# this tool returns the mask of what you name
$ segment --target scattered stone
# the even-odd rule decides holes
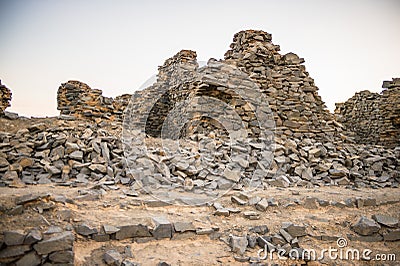
[[[232,196],[231,199],[232,202],[237,204],[240,205],[246,205],[247,203],[247,201],[243,200],[240,198],[236,196]]]
[[[256,209],[260,211],[266,211],[269,205],[268,202],[268,200],[264,198],[260,200],[256,205]]]
[[[373,206],[377,206],[376,198],[367,198],[363,200],[363,205],[364,207]]]
[[[84,236],[88,236],[94,234],[96,234],[98,232],[97,229],[90,226],[86,224],[79,224],[81,225],[76,225],[75,228],[76,233],[77,233]]]
[[[367,235],[369,236],[352,235],[348,234],[347,237],[348,239],[352,241],[367,242],[379,242],[383,240],[383,237],[381,235],[377,234]]]
[[[224,170],[224,174],[223,174],[226,179],[235,182],[239,182],[241,178],[241,171],[239,170],[231,170],[227,168]]]
[[[399,241],[400,239],[400,229],[396,229],[398,230],[388,230],[388,232],[383,235],[384,240],[387,241]]]
[[[303,204],[304,208],[311,209],[317,209],[318,207],[317,203],[317,199],[316,198],[307,196],[304,201]]]
[[[134,224],[136,225],[131,225],[121,226],[117,228],[121,229],[117,232],[116,233],[116,239],[119,240],[136,237],[150,237],[151,235],[147,226],[140,224]]]
[[[230,243],[232,250],[232,252],[242,255],[245,253],[248,243],[247,236],[231,236],[230,239]]]
[[[287,232],[293,237],[299,237],[307,235],[306,231],[306,227],[301,225],[296,225],[292,223],[288,222],[284,222],[286,223],[282,223],[282,229],[283,229]]]
[[[257,234],[264,235],[268,233],[269,231],[269,227],[268,229],[267,225],[258,225],[260,226],[255,226],[250,228],[249,231]]]
[[[372,220],[364,216],[363,216],[352,226],[352,230],[360,235],[367,236],[371,235],[378,232],[381,227],[379,226],[380,225],[373,220]]]
[[[376,221],[376,222],[382,225],[389,227],[397,227],[399,224],[399,219],[387,215],[381,214],[376,214],[371,217]]]
[[[214,213],[214,215],[219,216],[223,216],[228,217],[230,214],[229,210],[224,208],[219,208],[221,209],[217,209]]]
[[[50,194],[44,193],[40,194],[29,194],[21,196],[16,198],[16,204],[18,205],[22,205],[26,203],[35,201],[39,200],[43,198],[46,198],[50,196]]]
[[[195,227],[194,226],[191,222],[174,222],[174,228],[176,232],[182,233],[190,231],[196,231]]]
[[[168,238],[172,238],[173,232],[173,225],[164,217],[153,217],[152,220],[154,227],[152,231],[152,235],[157,239]]]
[[[49,238],[37,243],[33,246],[36,251],[39,255],[46,254],[56,251],[68,250],[72,250],[74,238],[74,236],[71,232],[65,231],[67,232],[64,232]]]
[[[123,260],[122,256],[118,251],[114,250],[109,250],[104,254],[103,259],[107,265],[118,266],[120,266],[121,265]]]
[[[103,225],[102,227],[105,234],[112,234],[118,232],[120,229],[114,226],[110,225]]]
[[[248,219],[251,220],[256,220],[260,219],[260,217],[259,213],[252,211],[245,211],[244,213],[243,211],[243,216]]]
[[[196,234],[199,235],[208,235],[213,233],[214,231],[214,229],[210,228],[198,228],[200,229],[196,229]]]
[[[286,241],[286,242],[291,243],[291,242],[293,239],[293,237],[287,232],[285,231],[287,230],[281,229],[279,231],[282,236],[283,236]]]

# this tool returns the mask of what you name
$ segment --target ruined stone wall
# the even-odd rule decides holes
[[[374,146],[348,143],[342,132],[342,127],[326,109],[314,83],[302,64],[303,60],[292,53],[280,56],[277,46],[271,43],[271,37],[268,33],[250,30],[237,33],[225,60],[210,59],[205,67],[198,68],[195,51],[183,50],[160,66],[156,83],[142,91],[135,92],[124,118],[127,125],[139,125],[146,135],[145,141],[154,142],[145,149],[141,139],[137,138],[137,130],[123,127],[123,139],[101,127],[108,122],[75,121],[50,128],[44,125],[33,125],[14,134],[8,133],[0,134],[0,185],[31,184],[54,182],[64,184],[76,184],[102,180],[112,183],[130,184],[134,182],[169,188],[181,188],[208,193],[218,189],[247,185],[251,177],[257,186],[285,186],[348,185],[376,187],[399,186],[399,154],[397,150]],[[92,90],[85,83],[70,81],[60,87],[58,95],[58,106],[62,114],[91,119],[100,118],[120,120],[122,112],[128,102],[129,95],[114,99],[103,97],[100,90]],[[196,113],[212,111],[216,115],[215,119],[205,119],[184,127],[190,140],[200,143],[199,148],[182,149],[172,156],[157,146],[159,141],[149,137],[160,137],[162,124],[177,107],[179,111],[172,122],[179,124],[187,114],[196,117]],[[220,123],[226,116],[223,108],[197,109],[185,109],[187,101],[196,100],[198,96],[214,98],[232,108],[243,123],[248,137],[243,141],[228,142],[218,138]],[[256,92],[260,89],[270,108],[274,124],[264,123],[260,126],[254,118],[254,107],[235,93],[234,88],[245,91],[249,98],[256,101],[262,98]],[[270,128],[276,125],[273,141],[267,138],[260,138],[261,127]],[[211,156],[199,156],[199,149],[212,152]],[[213,150],[208,148],[210,137],[217,143]],[[180,132],[171,135],[172,139],[180,138]],[[386,93],[391,100],[392,91],[390,86]],[[194,104],[200,108],[208,105]],[[130,157],[133,163],[127,166]],[[392,108],[400,105],[393,103]],[[117,128],[121,123],[114,123]]]
[[[2,116],[3,115],[6,108],[11,106],[10,102],[12,97],[12,95],[11,90],[6,87],[6,86],[1,84],[1,79],[0,81],[0,116]]]
[[[63,83],[59,88],[57,94],[57,109],[60,110],[61,115],[69,115],[78,118],[92,119],[101,118],[120,121],[122,121],[123,111],[129,102],[131,95],[126,94],[116,97],[115,99],[103,96],[101,90],[97,89],[91,89],[87,84],[77,81],[70,81]]]
[[[237,149],[249,154],[231,155],[229,143],[223,142],[216,152],[225,156],[213,158],[212,167],[204,165],[200,159],[194,160],[195,154],[176,154],[173,161],[167,156],[160,154],[157,148],[150,148],[144,152],[139,152],[141,143],[137,141],[137,131],[126,131],[133,136],[132,147],[139,143],[139,148],[131,150],[136,160],[130,169],[141,169],[132,175],[140,176],[143,171],[168,176],[162,185],[184,181],[178,178],[205,184],[204,189],[215,187],[222,188],[232,183],[245,184],[253,173],[257,173],[256,182],[279,186],[298,185],[302,186],[331,184],[366,186],[395,186],[398,182],[398,166],[396,156],[394,151],[372,146],[355,145],[348,141],[342,126],[326,108],[318,93],[318,89],[302,64],[304,60],[292,53],[284,55],[278,54],[279,47],[271,43],[271,34],[260,31],[242,31],[235,35],[233,44],[223,60],[210,59],[205,67],[197,68],[195,52],[182,51],[167,61],[160,69],[157,82],[149,88],[134,94],[131,112],[125,118],[128,124],[140,125],[150,137],[159,137],[163,120],[169,111],[173,110],[178,106],[184,110],[181,103],[199,96],[209,96],[222,101],[233,108],[245,124],[251,145],[244,142],[235,143]],[[262,143],[257,137],[257,126],[242,99],[236,97],[235,93],[225,94],[233,87],[251,91],[247,85],[249,81],[255,83],[264,95],[271,109],[276,127],[274,131],[274,143]],[[190,139],[203,141],[210,132],[213,137],[218,124],[211,120],[188,126]],[[274,156],[260,151],[264,144],[271,146]],[[266,166],[260,171],[255,170],[256,164]],[[147,112],[151,113],[147,119],[140,116]],[[194,132],[201,132],[200,136],[190,136]],[[147,176],[142,182],[149,183]],[[181,117],[176,116],[177,125]],[[191,60],[181,60],[187,56]],[[150,181],[156,185],[158,180]],[[161,166],[153,162],[162,162]],[[183,117],[188,112],[181,112]],[[198,130],[200,125],[204,130]],[[255,93],[251,98],[256,99]],[[164,88],[165,92],[159,93]]]
[[[62,229],[58,227],[59,231],[52,232],[51,227],[46,231],[38,229],[32,229],[28,231],[16,230],[0,232],[4,239],[0,243],[0,261],[1,265],[73,265],[74,261],[74,255],[73,246],[75,237],[72,231],[62,231]],[[28,202],[30,198],[27,198],[25,202],[23,204]]]
[[[336,104],[336,108],[335,113],[338,121],[342,123],[346,126],[347,134],[353,136],[357,143],[368,144],[377,144],[389,147],[393,147],[400,146],[400,78],[395,78],[391,81],[384,81],[382,86],[384,89],[381,94],[364,91],[359,92],[345,102]]]
[[[305,60],[292,53],[283,55],[279,53],[280,47],[271,43],[272,35],[262,31],[248,30],[235,34],[233,42],[230,46],[230,50],[225,53],[225,62],[230,62],[236,65],[243,71],[249,74],[250,78],[255,81],[267,96],[270,107],[274,113],[277,128],[277,132],[282,138],[291,137],[300,138],[307,137],[322,140],[330,140],[339,139],[341,129],[327,109],[324,103],[318,93],[318,89],[303,64]]]

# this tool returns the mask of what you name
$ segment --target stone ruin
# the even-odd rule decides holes
[[[0,116],[3,116],[6,108],[11,106],[11,102],[12,96],[11,90],[6,87],[5,85],[1,84],[1,79],[0,81]]]
[[[398,186],[399,180],[398,150],[375,145],[375,142],[353,143],[351,129],[344,119],[337,120],[326,108],[311,77],[303,65],[304,60],[293,53],[279,54],[279,47],[271,42],[271,35],[262,31],[249,30],[237,33],[223,60],[210,59],[206,66],[199,68],[194,51],[183,50],[160,66],[156,82],[144,90],[135,92],[129,105],[130,95],[126,94],[114,99],[102,96],[101,90],[93,90],[86,84],[76,81],[69,81],[59,87],[57,99],[62,120],[76,119],[78,124],[74,128],[65,125],[53,128],[43,125],[34,125],[15,134],[2,133],[0,137],[3,144],[0,149],[2,161],[0,170],[2,174],[1,185],[9,185],[17,179],[29,184],[53,182],[72,184],[105,178],[116,183],[144,185],[157,188],[176,188],[212,194],[215,189],[240,188],[248,186],[302,186],[343,185],[377,187]],[[392,114],[380,124],[391,130],[387,124],[398,120],[395,90],[396,78],[382,97],[395,99],[380,101],[392,104],[386,110]],[[187,147],[172,156],[170,151],[160,149],[159,143],[176,150],[176,140],[186,141]],[[255,115],[259,110],[266,118],[260,122]],[[214,103],[229,106],[218,109],[212,107]],[[117,131],[101,128],[108,123]],[[211,152],[206,156],[199,154],[211,147]],[[164,124],[169,124],[171,131],[163,130]],[[200,102],[212,98],[215,102]],[[123,126],[122,140],[118,137]],[[229,122],[227,128],[220,121]],[[125,121],[122,125],[123,115],[125,110]],[[95,120],[100,123],[84,122]],[[212,117],[203,114],[214,113]],[[267,108],[259,109],[264,104]]]
[[[60,110],[60,114],[66,116],[72,116],[76,118],[83,118],[93,120],[100,118],[105,119],[121,121],[124,109],[129,102],[131,95],[126,94],[116,97],[115,99],[103,96],[101,90],[97,89],[91,89],[87,84],[77,81],[70,80],[66,83],[61,84],[57,93],[57,109]]]
[[[357,143],[368,144],[377,144],[392,148],[400,145],[400,78],[393,78],[393,81],[384,81],[382,87],[385,88],[380,94],[370,92],[366,90],[357,93],[344,103],[337,103],[335,112],[338,121],[346,127],[346,132],[349,136],[353,136]]]
[[[118,184],[124,185],[118,203],[125,197],[136,197],[152,191],[160,191],[162,201],[138,198],[138,206],[162,207],[172,203],[191,205],[204,205],[203,195],[216,198],[229,189],[238,190],[231,198],[232,203],[248,209],[242,213],[246,219],[257,220],[266,209],[279,205],[273,198],[251,197],[242,191],[248,188],[342,186],[350,188],[371,188],[398,187],[400,182],[399,115],[399,79],[384,83],[385,90],[381,95],[361,92],[345,103],[337,105],[336,116],[328,112],[311,77],[303,65],[304,60],[293,53],[279,54],[279,47],[271,42],[271,35],[265,32],[249,30],[237,33],[224,60],[210,59],[205,67],[199,67],[194,51],[182,50],[159,67],[157,81],[147,88],[132,95],[125,94],[114,99],[103,96],[101,90],[93,89],[80,81],[69,81],[59,87],[57,101],[61,116],[37,123],[31,123],[14,133],[0,132],[0,186],[18,187],[37,184],[54,184],[71,187],[91,187],[78,191],[77,201],[100,201],[106,191],[116,190]],[[78,219],[65,231],[60,227],[49,226],[48,230],[12,230],[0,232],[0,263],[14,262],[18,265],[74,263],[74,240],[108,242],[128,239],[144,242],[179,236],[189,232],[198,235],[218,233],[219,228],[195,227],[191,221],[176,221],[154,218],[152,226],[132,221],[127,225],[87,224]],[[277,233],[270,232],[266,225],[251,227],[258,233],[241,236],[230,235],[226,241],[235,253],[243,255],[248,247],[281,247],[300,249],[299,239],[309,234],[304,225],[284,223]],[[351,241],[386,241],[399,241],[398,219],[380,215],[370,218],[363,216],[351,227],[357,236],[348,236]],[[8,215],[20,215],[27,206],[35,206],[43,212],[49,210],[57,203],[72,203],[69,199],[45,194],[16,197],[16,206],[7,211]],[[351,198],[341,202],[322,200],[307,196],[302,204],[307,210],[319,207],[360,208],[379,208],[376,198]],[[107,250],[103,258],[108,265],[121,265],[123,257],[117,250]],[[228,208],[214,201],[215,216],[228,216],[237,212],[236,208]],[[0,84],[2,111],[10,104],[11,92]],[[325,234],[314,236],[320,240],[337,238]],[[65,221],[71,222],[71,213],[65,212]],[[234,257],[238,261],[248,261],[242,257]],[[251,205],[257,211],[248,211]],[[183,191],[186,196],[176,195]],[[389,204],[389,200],[378,204]]]

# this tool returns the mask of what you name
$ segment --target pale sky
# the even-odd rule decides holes
[[[319,88],[319,93],[330,110],[334,111],[334,103],[344,101],[358,91],[367,89],[376,92],[381,92],[382,81],[400,76],[400,0],[367,0],[353,1],[349,0],[313,1],[220,1],[216,0],[182,1],[147,1],[65,0],[61,1],[43,0],[0,0],[0,80],[13,91],[12,107],[6,109],[27,116],[52,116],[60,114],[56,109],[56,93],[60,84],[72,79],[84,82],[93,88],[102,89],[105,96],[115,96],[125,93],[133,93],[150,77],[155,74],[159,65],[182,49],[191,49],[197,52],[199,61],[207,61],[210,57],[221,59],[232,41],[234,33],[247,29],[261,29],[272,34],[274,44],[280,44],[282,53],[293,52],[305,59],[305,66]]]

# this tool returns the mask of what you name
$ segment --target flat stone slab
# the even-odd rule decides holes
[[[368,218],[364,216],[362,216],[351,228],[352,228],[352,230],[360,235],[366,236],[371,235],[378,232],[381,227],[380,226],[380,225],[373,220]]]
[[[24,243],[24,241],[26,234],[21,230],[15,230],[11,231],[5,231],[4,234],[4,241],[7,246],[20,245]]]
[[[136,237],[150,237],[151,235],[149,229],[146,225],[139,224],[136,224],[132,225],[128,225],[117,227],[120,229],[117,233],[116,231],[116,239],[119,240]]]
[[[399,241],[400,239],[400,229],[396,230],[391,230],[387,233],[383,235],[384,240],[387,241]]]
[[[180,233],[187,232],[195,232],[196,230],[196,229],[192,223],[193,222],[174,222],[174,227],[175,231]]]
[[[385,226],[390,227],[397,227],[399,223],[399,219],[397,219],[397,218],[382,214],[377,214],[372,216],[372,218],[378,223]]]
[[[24,254],[30,250],[30,245],[20,245],[16,246],[11,246],[7,247],[4,249],[0,250],[0,259],[12,258],[13,257],[19,256]]]
[[[110,225],[103,225],[103,230],[105,234],[112,234],[118,232],[120,229],[114,226]]]
[[[50,194],[48,193],[43,193],[39,194],[29,194],[21,196],[16,198],[16,204],[18,205],[22,205],[26,203],[38,200],[42,198],[45,198],[50,196]]]
[[[70,250],[72,250],[73,246],[74,236],[72,232],[68,231],[59,234],[48,239],[42,241],[34,245],[34,249],[36,250],[39,255],[48,254],[55,251]]]

